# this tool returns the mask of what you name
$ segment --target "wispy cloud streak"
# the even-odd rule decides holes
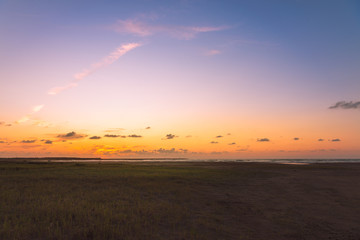
[[[31,118],[33,114],[38,112],[42,109],[43,109],[45,105],[43,104],[35,106],[32,108],[32,112],[29,114],[28,114],[17,121],[14,123],[24,123],[30,121],[28,120],[32,120]],[[38,126],[39,121],[37,120],[33,120],[36,126],[37,124]]]
[[[203,55],[208,56],[212,56],[216,55],[221,54],[221,51],[220,50],[212,49],[213,50],[208,50],[203,53]]]
[[[143,21],[136,19],[129,19],[125,20],[118,20],[116,24],[112,26],[113,30],[120,33],[125,33],[134,35],[144,37],[157,34],[166,34],[172,37],[188,40],[194,38],[197,34],[201,33],[218,31],[223,30],[229,28],[226,26],[201,26],[203,27],[195,26],[188,26],[166,25],[152,25]]]
[[[114,51],[100,61],[91,65],[91,67],[80,72],[75,74],[73,81],[63,86],[51,88],[48,92],[49,95],[55,95],[65,90],[76,87],[81,80],[98,70],[104,67],[113,63],[126,53],[137,47],[142,45],[139,43],[127,43],[129,44],[124,44],[119,47]],[[32,107],[32,112],[14,122],[18,124],[24,123],[30,121],[30,120],[34,122],[34,125],[41,126],[48,126],[47,122],[32,119],[33,114],[38,112],[44,108],[43,104]]]
[[[48,93],[50,95],[55,95],[65,90],[71,89],[72,88],[78,86],[78,83],[74,82],[73,82],[71,83],[70,83],[66,85],[58,87],[55,87],[49,90]]]
[[[45,105],[36,105],[38,106],[34,106],[32,110],[33,110],[33,113],[39,112],[44,106]]]
[[[119,47],[114,51],[100,61],[91,65],[91,67],[84,70],[74,75],[74,80],[71,82],[63,86],[51,88],[48,92],[48,94],[53,95],[55,95],[65,90],[78,86],[78,82],[79,82],[96,71],[104,67],[113,63],[117,60],[122,56],[133,49],[137,48],[138,47],[142,45],[139,43],[127,43],[129,44],[124,44]]]

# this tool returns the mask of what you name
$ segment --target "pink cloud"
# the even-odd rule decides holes
[[[207,56],[211,56],[221,54],[221,52],[222,51],[218,50],[212,49],[214,50],[208,50],[204,52],[204,55]]]

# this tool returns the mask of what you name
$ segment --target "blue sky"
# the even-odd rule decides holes
[[[157,126],[159,131],[150,138],[169,132],[178,131],[185,135],[198,131],[198,135],[207,142],[205,135],[214,135],[216,131],[235,132],[244,145],[248,145],[260,135],[279,140],[276,146],[255,149],[262,152],[268,149],[293,148],[280,140],[284,134],[303,134],[311,138],[317,132],[338,138],[348,138],[348,143],[338,151],[358,151],[355,145],[359,116],[357,105],[342,105],[336,109],[327,109],[339,101],[359,102],[360,80],[360,3],[356,1],[260,1],[0,1],[0,31],[1,97],[0,108],[3,113],[0,120],[6,122],[17,122],[25,116],[47,122],[64,132],[79,128],[90,133],[111,127],[123,127],[127,129],[136,129],[143,125]],[[9,139],[21,135],[15,127],[0,138]],[[187,142],[180,143],[200,151],[210,148]],[[66,86],[55,97],[46,94],[52,89]],[[114,61],[105,60],[117,50],[119,54]],[[76,74],[87,72],[79,81],[73,79]],[[310,143],[306,143],[299,149],[303,151],[310,148]],[[37,130],[28,126],[27,134],[34,134]],[[137,45],[126,49],[128,43]],[[222,151],[232,152],[223,146]],[[301,126],[307,126],[304,134]],[[158,147],[162,147],[160,143],[153,143]],[[30,114],[31,109],[39,109]]]

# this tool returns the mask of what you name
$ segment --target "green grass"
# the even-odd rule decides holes
[[[303,165],[297,167],[266,165],[189,164],[117,164],[51,163],[36,164],[32,163],[0,163],[0,239],[256,239],[258,226],[273,224],[291,229],[301,222],[305,216],[299,215],[300,219],[294,218],[295,214],[299,214],[295,205],[281,211],[267,206],[263,201],[284,193],[282,187],[272,180],[292,176],[287,173],[287,168],[306,169]],[[272,188],[268,190],[264,184],[272,184]],[[270,222],[262,223],[262,218]]]
[[[78,164],[1,164],[0,173],[0,239],[152,239],[170,238],[183,239],[206,239],[208,234],[196,229],[200,226],[221,237],[218,224],[215,220],[210,220],[202,216],[200,211],[194,215],[191,203],[196,195],[193,184],[203,184],[219,173],[201,168],[169,167],[142,165]]]

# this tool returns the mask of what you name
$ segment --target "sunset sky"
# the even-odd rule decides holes
[[[66,156],[111,158],[130,157],[243,158],[360,158],[360,1],[306,0],[204,1],[200,0],[166,1],[84,1],[72,0],[54,1],[0,0],[0,157],[23,157]]]

